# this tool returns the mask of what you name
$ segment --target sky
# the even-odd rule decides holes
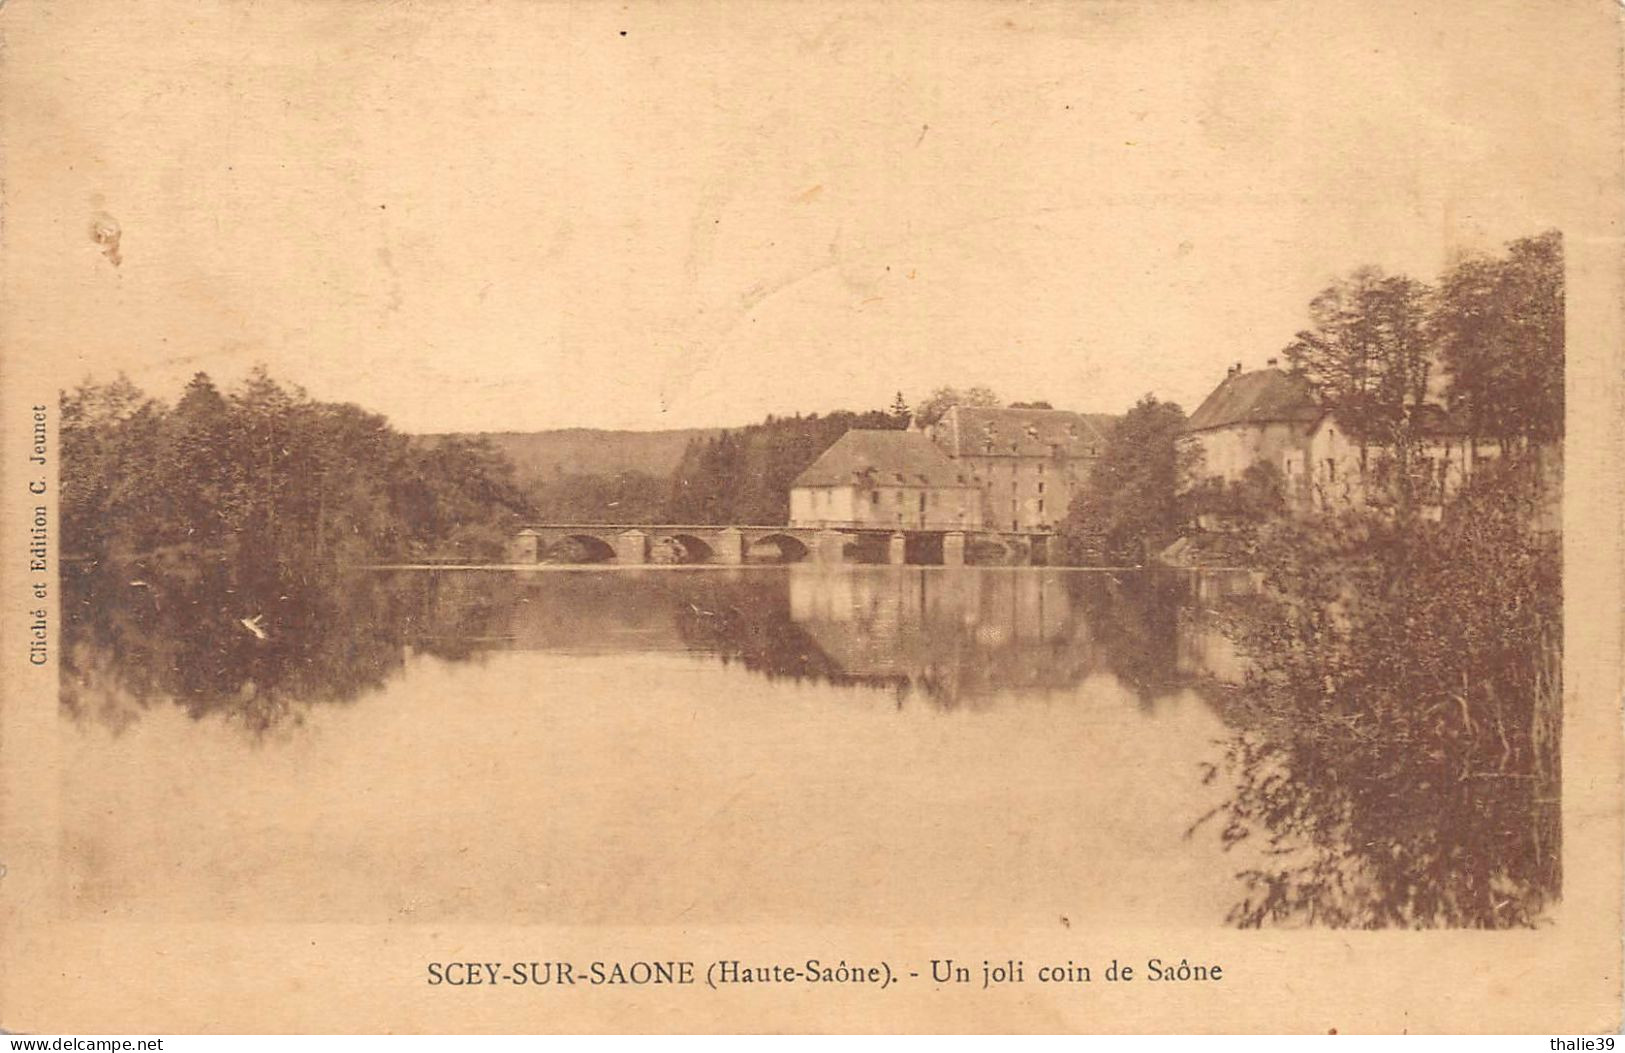
[[[1305,324],[1308,300],[1338,274],[1367,263],[1431,280],[1454,258],[1549,228],[1583,228],[1613,131],[1596,124],[1618,101],[1573,72],[1617,44],[1611,16],[1554,18],[1551,3],[1136,2],[931,4],[240,2],[58,5],[12,0],[4,21],[7,214],[4,335],[9,354],[65,385],[120,372],[168,399],[199,369],[230,385],[257,362],[320,398],[362,403],[410,431],[532,430],[576,426],[641,429],[742,424],[771,414],[874,408],[953,384],[1090,412],[1121,412],[1148,391],[1193,409],[1234,361],[1260,367]]]

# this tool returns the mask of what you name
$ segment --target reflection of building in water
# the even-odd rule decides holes
[[[814,567],[797,567],[790,577],[790,615],[797,625],[848,675],[910,681],[945,700],[1015,687],[1075,685],[1093,661],[1093,648],[1086,622],[1075,615],[1072,600],[1059,573],[943,573],[926,570],[829,571]]]
[[[1068,691],[1090,676],[1109,675],[1135,691],[1147,706],[1176,690],[1194,673],[1228,678],[1235,661],[1221,652],[1223,638],[1192,635],[1202,611],[1191,609],[1248,584],[1245,572],[1227,586],[1211,575],[1173,576],[1099,574],[1066,570],[832,566],[801,564],[780,568],[548,573],[518,576],[444,575],[433,586],[437,631],[472,651],[494,647],[571,653],[678,652],[710,655],[766,676],[910,690],[940,705],[975,704],[1001,696]]]

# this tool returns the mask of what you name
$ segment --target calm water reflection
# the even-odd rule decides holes
[[[1236,675],[1235,657],[1203,623],[1190,579],[1034,569],[796,567],[731,569],[371,573],[325,583],[278,581],[228,587],[205,571],[89,572],[71,589],[63,714],[75,757],[64,786],[65,842],[73,906],[88,913],[133,916],[663,923],[807,921],[1220,925],[1235,897],[1236,852],[1223,853],[1215,833],[1186,830],[1222,796],[1200,778],[1226,728],[1190,684],[1201,674]]]

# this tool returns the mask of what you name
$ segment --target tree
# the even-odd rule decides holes
[[[991,389],[979,385],[962,390],[951,387],[940,387],[934,390],[928,398],[917,407],[914,414],[916,422],[923,426],[934,424],[943,417],[951,406],[960,405],[970,407],[998,407],[1002,402]]]
[[[912,414],[902,392],[898,390],[896,394],[890,409],[891,416],[900,423],[902,427],[906,428],[912,418]],[[767,423],[772,423],[771,417]]]
[[[1312,383],[1323,405],[1334,411],[1345,430],[1360,444],[1362,470],[1367,469],[1370,449],[1379,447],[1391,465],[1401,503],[1408,503],[1412,466],[1421,442],[1419,407],[1426,403],[1432,357],[1427,321],[1429,292],[1426,286],[1402,275],[1387,276],[1379,268],[1365,267],[1333,283],[1310,302],[1311,328],[1299,332],[1284,352],[1293,369]]]
[[[1146,394],[1117,424],[1079,493],[1073,500],[1059,530],[1073,560],[1080,562],[1110,561],[1143,564],[1178,533],[1187,518],[1179,486],[1190,474],[1192,454],[1178,443],[1186,419],[1181,407]]]
[[[1507,451],[1515,442],[1546,442],[1562,437],[1564,414],[1564,266],[1561,234],[1555,230],[1509,243],[1505,257],[1470,256],[1456,263],[1442,279],[1432,319],[1432,334],[1449,381],[1446,398],[1467,424],[1473,438],[1495,440]]]
[[[1050,410],[1054,408],[1048,401],[1029,401],[1025,402],[1019,401],[1010,403],[1008,408],[1015,409],[1031,409]]]

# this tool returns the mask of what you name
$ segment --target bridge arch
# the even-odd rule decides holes
[[[806,560],[810,553],[810,547],[803,541],[790,533],[771,533],[762,536],[751,538],[748,543],[746,554],[748,558],[767,554],[765,549],[759,554],[756,550],[757,545],[772,546],[777,552],[776,562],[790,563]]]
[[[562,554],[566,555],[567,561],[574,562],[578,560],[574,557],[579,553],[579,561],[591,563],[610,562],[616,558],[616,550],[611,542],[594,534],[580,533],[570,533],[559,536],[547,546],[547,557],[552,558]],[[570,546],[574,546],[575,552],[564,551]]]
[[[675,545],[679,552],[679,563],[704,563],[714,561],[714,551],[710,543],[699,537],[689,533],[676,533],[674,534],[660,534],[652,539],[655,544],[665,542]]]

